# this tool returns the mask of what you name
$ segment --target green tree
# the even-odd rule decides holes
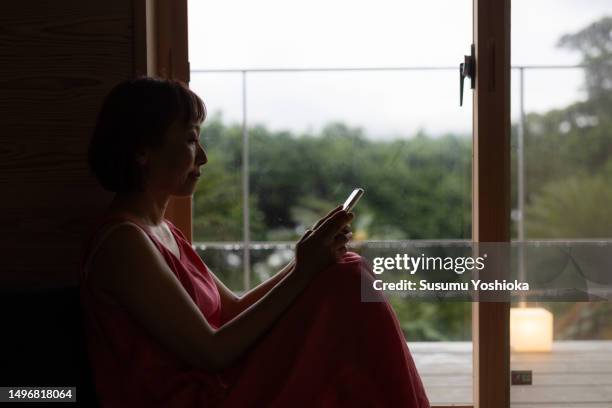
[[[528,235],[540,238],[606,238],[612,236],[612,217],[610,213],[610,206],[612,202],[612,190],[609,176],[598,175],[590,177],[573,177],[567,180],[552,182],[546,185],[540,193],[534,196],[532,204],[527,210],[528,228]]]
[[[557,109],[541,114],[532,113],[527,116],[526,149],[527,208],[526,224],[528,237],[535,238],[606,237],[612,236],[612,212],[602,210],[606,205],[605,199],[612,197],[612,187],[606,180],[612,168],[612,58],[612,18],[606,16],[576,33],[564,35],[558,45],[581,53],[585,77],[586,100],[576,102],[562,109]]]

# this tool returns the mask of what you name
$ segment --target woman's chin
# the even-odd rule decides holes
[[[188,177],[186,181],[179,187],[178,186],[177,190],[171,195],[181,197],[186,197],[193,196],[197,188],[197,185],[199,178],[195,177]]]
[[[180,197],[189,197],[193,196],[196,190],[196,185],[191,185],[193,186],[186,186],[179,190],[174,192],[171,196]]]

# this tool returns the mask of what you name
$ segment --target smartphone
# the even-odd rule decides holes
[[[348,212],[352,210],[361,197],[364,193],[364,189],[360,188],[355,188],[346,200],[343,205],[342,209]]]

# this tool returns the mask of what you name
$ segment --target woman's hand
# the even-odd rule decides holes
[[[347,251],[346,244],[352,235],[348,224],[353,218],[353,214],[345,211],[341,210],[342,206],[338,206],[322,219],[311,229],[308,229],[296,245],[296,263],[294,273],[301,274],[308,278],[310,278],[336,261]]]
[[[348,251],[346,244],[351,240],[352,236],[352,231],[349,223],[341,229],[335,237],[336,243],[337,243],[336,260],[340,260],[344,254]],[[342,208],[342,206],[338,206],[331,211],[324,217],[317,222],[311,229],[312,230],[316,229],[324,222],[330,217]],[[354,215],[350,212],[351,216]]]
[[[335,238],[338,242],[340,246],[338,248],[336,255],[337,260],[340,260],[345,253],[349,251],[346,245],[352,238],[352,231],[350,225],[346,224],[342,229],[336,236]]]

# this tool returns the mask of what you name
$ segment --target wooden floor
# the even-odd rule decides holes
[[[612,408],[612,341],[558,341],[553,344],[553,350],[549,353],[525,353],[511,352],[511,370],[533,370],[533,385],[511,386],[511,407],[516,408]],[[409,342],[409,346],[426,389],[432,405],[472,404],[472,342]]]

